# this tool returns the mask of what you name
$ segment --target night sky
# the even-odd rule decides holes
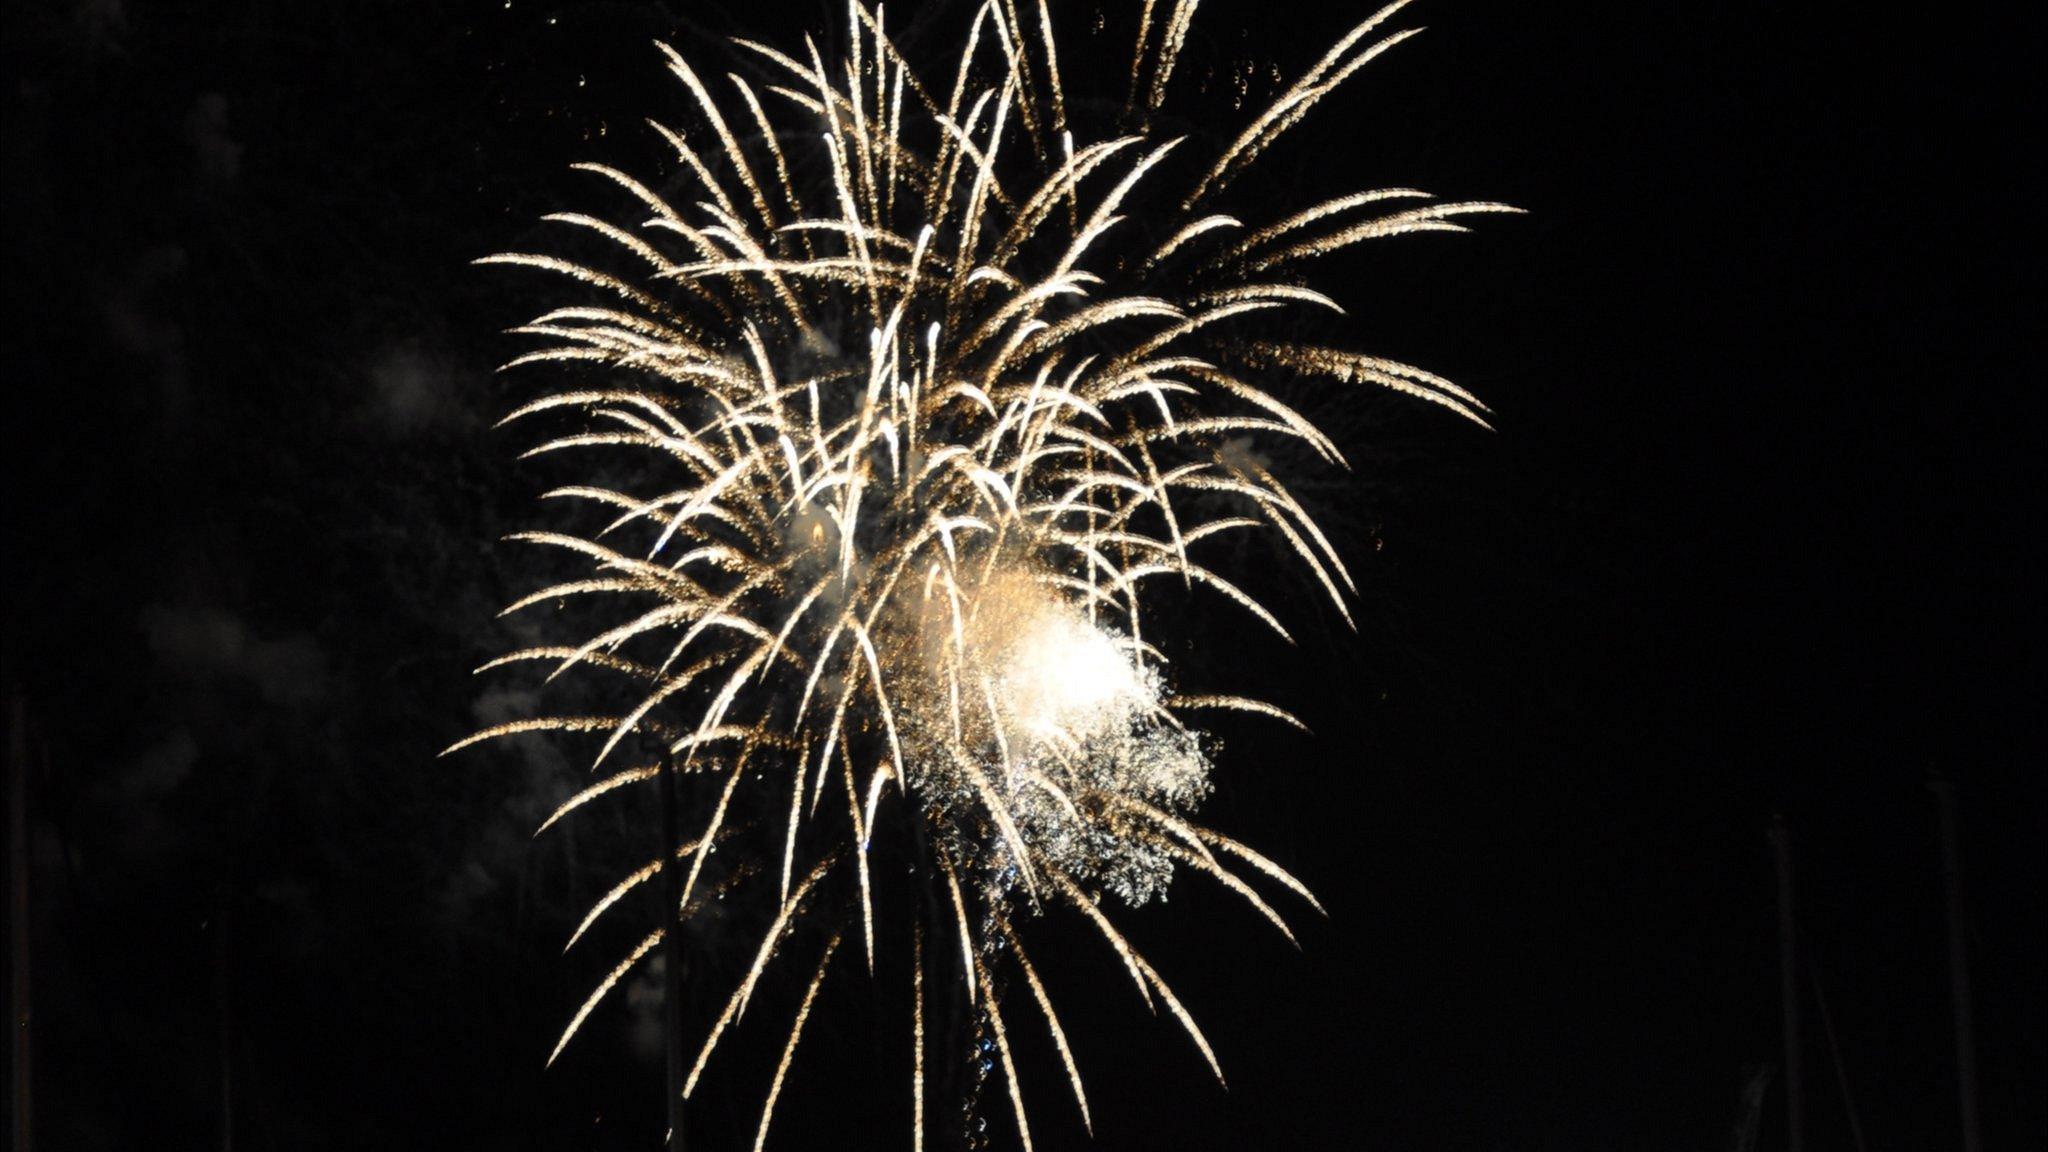
[[[1095,1112],[1093,1144],[1082,1134],[1048,1044],[1024,1045],[1039,1148],[1730,1149],[1750,1083],[1765,1085],[1757,1148],[1785,1148],[1772,813],[1792,830],[1798,890],[1809,1148],[1854,1149],[1844,1087],[1872,1152],[1960,1148],[1934,776],[1956,782],[1986,1149],[2048,1147],[2043,925],[2042,328],[2038,20],[1840,5],[1422,2],[1402,18],[1429,30],[1368,67],[1266,161],[1258,190],[1284,206],[1382,185],[1516,203],[1528,216],[1479,218],[1474,235],[1376,241],[1313,273],[1349,310],[1350,344],[1444,372],[1494,406],[1495,434],[1387,396],[1313,402],[1357,467],[1304,485],[1362,585],[1356,636],[1303,588],[1277,595],[1299,647],[1262,639],[1211,603],[1182,638],[1195,666],[1244,673],[1315,732],[1229,722],[1206,822],[1268,852],[1316,890],[1331,916],[1302,915],[1298,953],[1215,886],[1189,881],[1127,923],[1206,1029],[1231,1084],[1219,1090],[1171,1020],[1149,1018],[1098,939],[1053,922],[1038,957],[1061,998]],[[519,349],[501,331],[560,301],[560,288],[469,261],[535,243],[542,212],[602,208],[577,159],[661,171],[664,148],[640,118],[689,115],[651,40],[723,72],[725,32],[785,43],[840,16],[836,3],[303,3],[20,0],[5,6],[4,681],[27,718],[37,1141],[49,1148],[656,1148],[662,1122],[658,982],[629,985],[552,1070],[542,1064],[563,1023],[617,953],[560,953],[568,929],[655,826],[630,809],[530,838],[582,769],[543,741],[436,759],[477,725],[531,712],[530,686],[469,675],[510,641],[495,612],[537,583],[503,535],[549,522],[521,436],[491,429],[514,395],[492,369]],[[904,1146],[908,1106],[899,1005],[848,965],[800,1050],[770,1148]],[[1213,0],[1199,12],[1175,88],[1198,139],[1229,131],[1224,77],[1295,75],[1366,11]],[[692,1105],[692,1148],[746,1147],[779,1039],[764,1023]],[[942,56],[968,4],[892,2],[913,53]],[[1128,6],[1083,0],[1061,19],[1082,44],[1099,6],[1121,37]],[[997,1088],[985,1107],[998,1148],[1015,1139]]]

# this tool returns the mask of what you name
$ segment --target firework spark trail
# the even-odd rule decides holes
[[[629,224],[564,212],[545,218],[615,251],[628,270],[536,252],[486,258],[575,280],[595,295],[514,330],[543,343],[515,360],[581,380],[517,408],[504,423],[558,422],[529,455],[589,455],[680,478],[649,493],[610,488],[613,465],[545,495],[594,508],[604,522],[593,532],[524,532],[513,539],[581,557],[590,570],[517,601],[507,613],[573,599],[613,609],[582,643],[520,649],[485,667],[546,662],[550,681],[579,668],[638,684],[630,708],[502,723],[455,745],[534,732],[602,734],[593,770],[630,740],[655,742],[683,773],[720,779],[717,798],[674,858],[691,860],[677,913],[618,962],[561,1033],[558,1055],[614,985],[707,902],[752,902],[768,925],[687,1076],[687,1096],[786,941],[801,931],[830,938],[786,1039],[756,1134],[759,1146],[837,946],[857,920],[870,976],[878,947],[877,852],[924,889],[924,915],[906,914],[913,973],[915,1145],[923,1145],[926,964],[943,973],[954,943],[967,1004],[997,1050],[1021,1141],[1031,1140],[1001,999],[1005,972],[1021,973],[1057,1050],[1084,1126],[1093,1129],[1078,1066],[1041,975],[1024,955],[1022,922],[1059,903],[1079,911],[1123,963],[1148,1008],[1162,1000],[1220,1080],[1220,1065],[1192,1016],[1111,922],[1105,896],[1136,905],[1165,892],[1177,863],[1214,878],[1293,941],[1285,919],[1225,859],[1321,908],[1303,885],[1267,857],[1190,819],[1209,789],[1209,745],[1187,716],[1225,709],[1301,723],[1275,705],[1243,695],[1179,693],[1147,634],[1146,593],[1156,578],[1216,593],[1288,640],[1279,618],[1211,565],[1212,542],[1269,529],[1345,618],[1356,590],[1335,546],[1260,455],[1242,447],[1252,436],[1292,442],[1339,466],[1338,447],[1277,392],[1290,380],[1372,385],[1436,404],[1484,426],[1486,407],[1451,381],[1390,359],[1281,338],[1266,320],[1279,309],[1343,310],[1296,278],[1301,263],[1378,237],[1465,229],[1459,218],[1514,209],[1489,202],[1436,202],[1413,188],[1366,189],[1269,220],[1215,199],[1338,86],[1413,30],[1372,37],[1406,0],[1363,20],[1217,151],[1151,135],[1198,3],[1143,1],[1123,112],[1106,124],[1077,123],[1045,1],[988,0],[976,10],[960,54],[931,86],[889,37],[883,12],[854,2],[842,58],[734,40],[756,78],[726,73],[735,102],[669,46],[659,48],[703,130],[652,126],[679,162],[682,189],[667,196],[607,165],[581,164],[636,205]],[[584,787],[542,824],[664,774],[643,760]],[[571,945],[664,864],[659,857],[622,878],[576,926]],[[821,802],[833,774],[846,805]]]

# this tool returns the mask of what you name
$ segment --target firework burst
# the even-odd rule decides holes
[[[576,936],[667,867],[680,873],[680,900],[572,1016],[555,1054],[630,970],[710,902],[754,902],[765,927],[688,1074],[687,1095],[779,956],[816,966],[765,1098],[758,1148],[807,1017],[843,943],[874,963],[892,937],[911,957],[917,1140],[925,1127],[926,1000],[957,983],[1001,1069],[1022,1142],[1031,1141],[1001,990],[1021,981],[1052,1037],[1085,1126],[1088,1104],[1074,1055],[1021,937],[1035,913],[1063,904],[1092,924],[1148,1005],[1167,1008],[1221,1079],[1216,1057],[1186,1008],[1113,923],[1108,909],[1158,897],[1181,866],[1207,874],[1293,938],[1252,879],[1315,900],[1276,863],[1190,819],[1209,788],[1211,746],[1190,718],[1212,708],[1292,718],[1251,696],[1184,694],[1148,634],[1155,581],[1213,594],[1287,638],[1282,621],[1210,563],[1222,542],[1252,531],[1275,535],[1348,621],[1353,585],[1336,548],[1250,442],[1287,440],[1340,465],[1336,444],[1277,394],[1279,384],[1324,379],[1393,389],[1483,424],[1484,407],[1462,388],[1412,365],[1283,338],[1269,321],[1281,309],[1341,309],[1298,277],[1308,260],[1379,236],[1462,229],[1460,217],[1512,209],[1396,188],[1355,192],[1268,221],[1215,210],[1227,188],[1338,85],[1410,33],[1384,31],[1399,2],[1363,21],[1211,154],[1154,131],[1196,3],[1143,4],[1123,108],[1083,124],[1069,103],[1046,0],[991,0],[976,11],[957,61],[923,79],[895,47],[881,9],[850,6],[842,58],[734,41],[757,78],[701,76],[679,53],[660,48],[692,101],[689,133],[655,125],[681,167],[669,195],[609,166],[581,164],[634,206],[622,223],[573,213],[547,219],[596,238],[615,255],[579,261],[525,252],[487,260],[573,277],[588,294],[517,329],[540,345],[515,360],[571,379],[506,418],[550,429],[531,454],[577,454],[601,480],[548,493],[597,510],[586,532],[528,532],[517,539],[577,556],[585,569],[507,610],[586,599],[606,612],[594,635],[512,653],[486,667],[535,662],[630,684],[609,714],[539,717],[493,727],[455,746],[530,732],[580,732],[595,745],[592,783],[547,820],[675,775],[698,788],[681,844],[627,876],[589,911]],[[910,877],[926,898],[887,908],[883,875]]]

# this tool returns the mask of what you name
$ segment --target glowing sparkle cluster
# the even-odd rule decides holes
[[[549,388],[513,410],[506,423],[546,429],[529,455],[590,464],[547,497],[581,509],[573,526],[517,536],[583,567],[507,609],[582,605],[598,620],[589,633],[492,661],[609,678],[616,708],[503,723],[456,745],[541,731],[584,735],[596,777],[542,826],[604,797],[643,798],[673,774],[688,802],[682,843],[624,877],[587,915],[570,943],[666,868],[681,872],[680,904],[615,965],[567,1025],[556,1054],[625,975],[713,902],[758,911],[757,949],[698,1050],[688,1094],[775,959],[795,950],[818,958],[762,1109],[762,1142],[812,1005],[850,934],[875,975],[879,936],[909,943],[916,1139],[924,1135],[926,1047],[926,1000],[963,989],[977,1038],[997,1052],[1022,1143],[1031,1144],[1001,991],[1020,978],[1053,1037],[1084,1125],[1089,1117],[1079,1067],[1019,930],[1042,911],[1070,908],[1111,948],[1147,1006],[1164,1005],[1218,1069],[1194,1019],[1103,911],[1104,892],[1134,904],[1160,895],[1180,866],[1213,877],[1286,934],[1289,928],[1250,880],[1314,901],[1298,881],[1252,849],[1193,822],[1216,751],[1190,719],[1207,708],[1291,717],[1251,696],[1188,693],[1148,637],[1155,585],[1243,610],[1286,639],[1283,622],[1217,566],[1245,533],[1264,533],[1302,566],[1347,621],[1354,587],[1334,544],[1275,472],[1276,445],[1341,466],[1339,448],[1284,398],[1290,387],[1362,384],[1404,393],[1484,424],[1482,404],[1451,382],[1405,363],[1287,337],[1275,315],[1343,311],[1300,278],[1305,261],[1376,237],[1464,229],[1458,218],[1510,208],[1393,188],[1356,192],[1269,219],[1228,191],[1274,143],[1367,62],[1412,33],[1376,34],[1402,2],[1363,20],[1245,124],[1210,141],[1160,137],[1153,131],[1197,4],[1142,0],[1122,107],[1069,99],[1047,0],[986,0],[970,19],[958,58],[928,79],[897,48],[881,11],[853,2],[840,55],[735,40],[740,70],[709,78],[662,45],[690,106],[685,129],[652,125],[676,162],[662,191],[615,167],[585,164],[623,210],[549,215],[580,256],[519,252],[486,260],[570,278],[582,294],[516,330],[537,343],[508,366],[548,369]],[[888,903],[889,880],[907,877],[922,898]]]
[[[940,726],[908,725],[905,756],[910,790],[926,800],[929,821],[940,828],[974,828],[991,801],[980,792],[990,787],[1013,830],[1010,836],[971,837],[957,847],[968,858],[989,857],[992,895],[1005,896],[1019,883],[1030,883],[1034,860],[1085,886],[1106,888],[1134,905],[1160,894],[1172,876],[1173,850],[1141,827],[1150,820],[1179,819],[1207,795],[1209,766],[1198,734],[1185,728],[1164,705],[1162,676],[1133,642],[1104,630],[1073,603],[1042,584],[1012,575],[975,598],[973,619],[956,633],[941,627],[926,642],[940,654],[918,682],[947,698],[916,702],[912,715],[947,718]],[[963,682],[980,698],[980,708],[957,708],[951,702]],[[986,784],[979,782],[980,765],[990,765]]]
[[[1086,741],[1140,707],[1157,704],[1157,693],[1116,641],[1077,615],[1046,604],[1019,621],[1013,635],[991,637],[996,675],[996,698],[1005,713],[1016,716],[1023,735],[1039,740]]]

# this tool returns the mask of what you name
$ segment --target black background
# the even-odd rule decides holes
[[[1356,638],[1300,596],[1294,652],[1216,628],[1217,659],[1308,721],[1316,736],[1231,725],[1208,821],[1270,852],[1319,891],[1331,918],[1305,917],[1300,954],[1196,883],[1131,929],[1205,1026],[1231,1083],[1218,1090],[1170,1020],[1152,1020],[1082,935],[1048,946],[1105,1148],[1729,1148],[1745,1081],[1780,1059],[1769,817],[1783,810],[1796,839],[1806,956],[1837,1036],[1834,1060],[1807,989],[1810,1146],[1852,1148],[1838,1064],[1874,1150],[1958,1147],[1932,772],[1959,783],[1987,1148],[2043,1147],[2041,600],[2040,334],[2037,25],[1968,10],[1886,14],[1861,6],[1424,3],[1401,17],[1430,31],[1373,64],[1277,151],[1259,180],[1284,205],[1385,184],[1518,203],[1530,216],[1481,219],[1477,236],[1399,238],[1329,263],[1315,281],[1350,307],[1357,345],[1446,372],[1495,406],[1497,435],[1390,402],[1332,412],[1358,472],[1313,483],[1365,586]],[[546,520],[500,414],[503,328],[538,311],[554,288],[467,263],[529,240],[539,213],[598,204],[569,161],[659,162],[641,115],[687,115],[649,40],[724,69],[714,32],[778,41],[841,18],[833,5],[24,2],[6,7],[5,673],[34,735],[37,1121],[44,1148],[221,1147],[225,1082],[239,1148],[655,1147],[661,1081],[646,1003],[609,1008],[552,1071],[541,1061],[607,957],[558,953],[608,826],[527,839],[577,771],[545,748],[435,760],[447,742],[520,706],[467,672],[507,643],[493,612],[530,583],[499,536]],[[848,963],[800,1055],[770,1146],[901,1145],[908,1092],[886,1002]],[[1362,14],[1213,0],[1200,11],[1178,85],[1190,91],[1244,63],[1293,75]],[[696,1147],[750,1141],[767,1068],[740,1060],[699,1097]],[[1024,1068],[1041,1148],[1087,1146],[1046,1051]],[[890,7],[935,49],[968,15],[937,1]],[[1782,1077],[1771,1078],[1760,1146],[1782,1148]],[[1093,4],[1063,18],[1084,41]]]

